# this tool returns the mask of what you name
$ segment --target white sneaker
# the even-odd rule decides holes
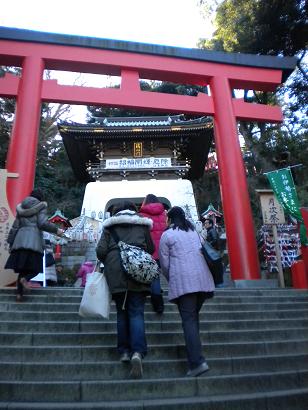
[[[202,363],[196,368],[188,371],[186,375],[188,377],[196,377],[200,375],[209,370],[209,367],[205,361]]]
[[[138,379],[136,378],[141,378],[143,374],[142,363],[142,357],[140,353],[136,352],[132,355],[131,362],[132,367],[131,369],[130,376],[133,378]]]
[[[130,355],[126,352],[124,352],[120,357],[120,361],[123,363],[127,363],[130,362]]]

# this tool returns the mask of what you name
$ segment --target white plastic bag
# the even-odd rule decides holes
[[[98,272],[97,270],[92,273],[88,274],[86,284],[80,306],[79,311],[79,315],[83,317],[102,317],[109,320],[110,309],[111,297],[106,279],[103,273]]]

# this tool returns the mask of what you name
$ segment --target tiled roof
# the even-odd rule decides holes
[[[83,124],[67,121],[57,123],[60,131],[83,131],[81,132],[105,129],[120,129],[137,127],[148,128],[161,128],[166,129],[174,126],[183,127],[207,126],[213,122],[209,117],[198,117],[200,118],[186,120],[183,114],[179,115],[171,116],[132,117],[94,117],[91,123]]]

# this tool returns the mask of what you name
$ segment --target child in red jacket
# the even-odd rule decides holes
[[[155,246],[155,250],[152,256],[159,264],[159,258],[158,254],[159,246],[160,239],[167,226],[167,217],[165,209],[163,205],[159,200],[154,194],[148,194],[145,198],[139,212],[141,215],[151,219],[153,222],[153,226],[150,233]],[[161,288],[160,281],[159,277],[152,282],[151,287],[151,301],[154,311],[160,314],[162,314],[164,310],[164,305]]]
[[[94,269],[94,264],[90,261],[85,261],[81,266],[77,273],[76,272],[76,277],[82,279],[81,286],[81,287],[85,287],[87,278],[87,274],[92,273]]]

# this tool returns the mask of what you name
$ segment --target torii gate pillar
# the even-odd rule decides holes
[[[248,192],[247,180],[239,142],[235,116],[233,110],[230,85],[227,78],[215,76],[211,82],[211,89],[213,93],[213,98],[215,110],[214,124],[215,140],[217,153],[220,187],[223,205],[225,223],[228,228],[227,235],[229,260],[232,273],[232,279],[260,279],[260,273],[256,242]],[[239,219],[236,214],[240,215]]]
[[[38,143],[41,108],[41,92],[43,80],[43,76],[44,64],[42,59],[37,57],[29,56],[24,59],[22,67],[22,76],[19,82],[18,93],[16,101],[15,118],[7,158],[6,168],[9,173],[18,173],[20,178],[11,180],[7,185],[7,195],[10,207],[13,213],[15,213],[15,208],[17,203],[31,192],[35,177],[36,160]]]

